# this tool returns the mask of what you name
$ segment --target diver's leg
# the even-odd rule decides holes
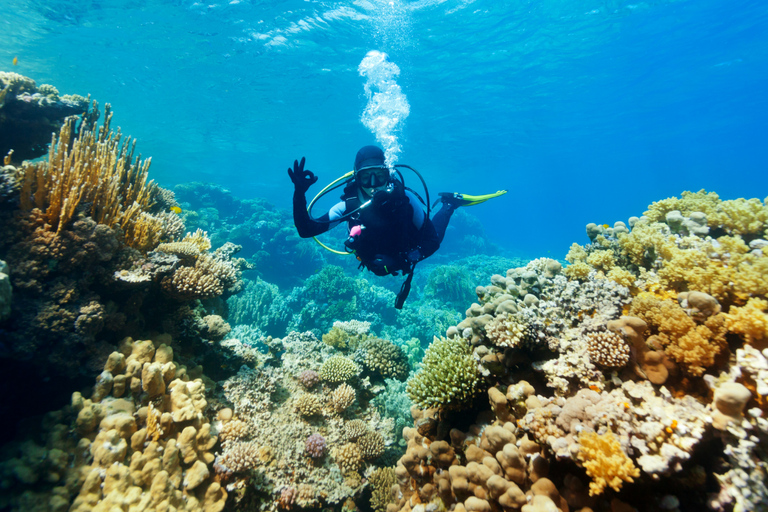
[[[439,243],[441,243],[445,235],[446,230],[451,217],[456,208],[456,207],[447,202],[443,202],[441,208],[432,218],[432,222],[436,231]]]

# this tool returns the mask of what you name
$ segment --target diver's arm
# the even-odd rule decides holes
[[[339,222],[331,222],[328,212],[317,219],[311,219],[307,210],[307,202],[304,193],[296,190],[293,197],[293,211],[294,223],[300,237],[305,238],[316,236],[327,231]]]

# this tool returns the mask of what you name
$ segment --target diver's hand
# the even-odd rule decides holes
[[[295,160],[293,165],[293,169],[289,168],[288,171],[289,176],[294,185],[297,192],[304,193],[315,183],[318,181],[318,177],[308,170],[304,170],[305,159],[303,156],[300,162]]]
[[[392,256],[377,254],[371,262],[367,266],[368,269],[378,276],[384,276],[390,274],[396,274],[396,268],[395,270],[396,261]]]

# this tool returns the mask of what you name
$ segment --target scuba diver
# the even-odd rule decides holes
[[[295,162],[287,171],[294,185],[293,208],[294,223],[300,236],[304,238],[315,237],[346,221],[349,228],[349,235],[344,243],[346,253],[355,254],[361,265],[379,276],[403,274],[407,276],[397,297],[394,307],[401,309],[409,293],[415,265],[435,252],[440,246],[450,219],[456,208],[477,204],[507,192],[501,191],[483,196],[471,196],[455,193],[440,193],[441,208],[430,220],[429,193],[420,174],[409,166],[397,165],[390,169],[386,164],[384,152],[378,146],[365,146],[359,150],[355,158],[353,171],[346,174],[321,191],[308,206],[305,193],[319,178],[304,168],[305,158]],[[329,190],[345,185],[341,200],[319,218],[312,218],[311,209],[315,201]],[[412,190],[406,186],[399,168],[411,169],[422,180],[427,198],[426,203]],[[340,185],[332,186],[344,180]]]

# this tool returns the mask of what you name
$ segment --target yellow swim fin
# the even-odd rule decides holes
[[[471,206],[479,204],[493,198],[498,197],[507,193],[507,190],[500,190],[494,193],[482,195],[472,195],[457,193],[450,193],[446,192],[437,194],[441,197],[434,203],[433,208],[439,202],[447,203],[451,204],[455,207],[466,206]]]

